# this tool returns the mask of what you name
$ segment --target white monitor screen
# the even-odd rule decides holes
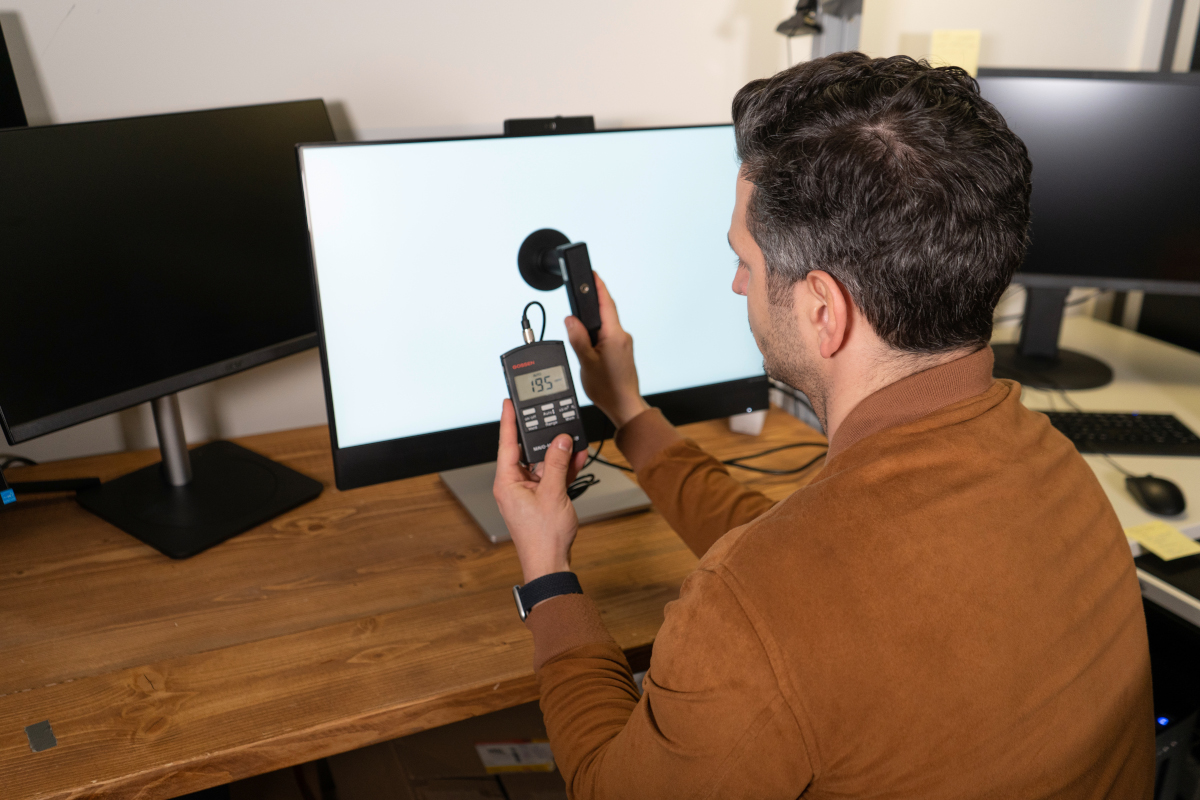
[[[624,326],[633,336],[643,395],[762,375],[762,361],[748,326],[744,299],[731,292],[736,260],[726,243],[738,167],[730,125],[589,134],[304,147],[301,154],[337,442],[340,449],[496,421],[507,390],[499,355],[522,344],[521,310],[531,299],[543,303],[548,314],[545,339],[567,340],[563,319],[571,313],[565,288],[542,292],[527,285],[517,270],[517,251],[530,232],[549,227],[588,245],[592,266],[613,293]],[[542,324],[534,307],[529,316],[536,333]],[[568,345],[571,368],[578,377],[578,364]]]

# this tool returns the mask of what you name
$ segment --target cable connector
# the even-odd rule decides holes
[[[535,337],[530,324],[527,318],[523,316],[522,321],[522,334],[525,344],[534,343]]]
[[[16,498],[14,490],[10,488],[3,476],[3,472],[0,470],[0,504],[4,505],[8,505],[15,502]]]

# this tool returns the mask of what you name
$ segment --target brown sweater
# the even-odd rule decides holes
[[[1044,417],[1023,407],[1017,384],[991,380],[990,348],[904,379],[863,400],[838,430],[822,473],[778,505],[736,483],[720,464],[676,432],[657,411],[647,411],[624,427],[616,439],[655,505],[702,560],[666,611],[640,699],[624,658],[586,595],[562,596],[538,605],[530,614],[543,710],[554,753],[574,798],[1150,798],[1153,788],[1154,740],[1146,632],[1131,554],[1116,516],[1088,465]]]

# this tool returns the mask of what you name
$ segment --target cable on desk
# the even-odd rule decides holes
[[[38,462],[27,457],[9,454],[4,454],[0,456],[0,472],[14,466],[36,466]]]
[[[592,463],[597,462],[615,467],[617,466],[598,457],[607,437],[602,436],[594,452],[590,454],[574,481],[568,485],[567,491],[569,499],[573,500],[579,497],[591,487],[602,481],[592,473],[583,473]],[[608,423],[607,417],[602,415],[604,423]]]
[[[16,494],[34,494],[78,491],[102,485],[100,479],[95,477],[69,479],[34,481],[16,481],[8,484],[4,476],[4,471],[14,465],[37,466],[37,461],[26,457],[15,455],[0,455],[0,504],[7,505],[15,501]]]
[[[775,447],[756,453],[731,459],[720,461],[722,464],[744,470],[769,475],[790,475],[802,472],[826,456],[826,452],[821,452],[799,467],[786,470],[774,470],[747,465],[740,462],[757,458],[784,450],[802,447],[819,447],[824,451],[828,450],[828,445],[817,442],[800,442]],[[597,454],[593,459],[602,464],[628,472],[637,472],[633,469],[599,458],[597,449]]]
[[[745,470],[768,475],[793,475],[804,471],[821,459],[826,457],[829,445],[817,442],[801,442],[780,446],[749,455],[721,461],[722,464]],[[786,470],[777,470],[755,467],[743,464],[738,462],[757,458],[784,450],[800,447],[819,447],[822,451],[798,467]]]

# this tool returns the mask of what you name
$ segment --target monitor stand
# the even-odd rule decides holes
[[[640,487],[624,475],[621,470],[594,461],[582,473],[592,473],[599,481],[573,501],[581,525],[648,509],[652,503]],[[495,461],[438,473],[441,479],[474,519],[488,539],[495,543],[509,541],[511,537],[492,493],[496,470]]]
[[[1015,380],[1029,387],[1056,390],[1076,390],[1098,388],[1112,382],[1113,374],[1111,368],[1102,361],[1084,354],[1059,348],[1058,343],[1066,300],[1069,289],[1026,287],[1026,300],[1020,336],[1018,344],[992,344],[995,357],[994,377]]]
[[[95,514],[171,558],[188,558],[318,496],[324,488],[320,482],[228,441],[217,440],[188,451],[177,396],[173,394],[151,401],[163,461],[76,494],[79,503]]]

